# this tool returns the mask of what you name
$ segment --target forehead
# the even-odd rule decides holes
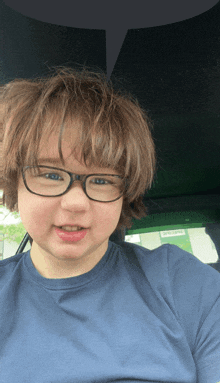
[[[47,136],[42,137],[42,139],[40,143],[39,151],[40,157],[55,158],[59,159],[59,150],[58,148],[59,136],[58,132],[54,132]],[[77,131],[74,131],[70,133],[66,132],[63,136],[61,141],[61,145],[62,153],[65,161],[69,156],[73,155],[73,150],[74,146],[77,141],[77,135],[78,137]],[[80,151],[78,149],[78,155],[80,155]]]
[[[54,166],[63,165],[59,154],[58,144],[59,140],[59,133],[53,133],[46,139],[42,139],[39,150],[39,160],[42,164],[44,162]],[[71,134],[71,138],[66,132],[61,141],[61,148],[65,165],[69,166],[76,165],[85,165],[81,163],[80,154],[81,154],[79,149],[74,152],[74,145],[77,139],[77,132]]]
[[[63,156],[65,167],[67,170],[72,171],[83,172],[87,173],[89,168],[89,172],[105,172],[109,173],[110,168],[105,168],[93,165],[88,167],[83,161],[81,157],[81,153],[80,148],[74,145],[78,143],[78,133],[76,129],[70,132],[72,133],[65,132],[61,141],[61,148]],[[42,164],[47,164],[51,166],[64,168],[59,154],[58,144],[59,140],[59,133],[52,133],[48,138],[44,138],[40,144],[38,161]],[[115,173],[113,170],[110,172]]]

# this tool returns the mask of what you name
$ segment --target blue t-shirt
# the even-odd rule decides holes
[[[96,266],[90,271],[80,276],[63,279],[47,279],[40,275],[34,266],[30,257],[30,251],[16,255],[0,262],[0,383],[100,383],[120,382],[215,383],[220,382],[220,274],[209,266],[204,264],[192,255],[174,245],[164,245],[152,251],[137,245],[126,243],[115,244],[109,241],[107,252]]]

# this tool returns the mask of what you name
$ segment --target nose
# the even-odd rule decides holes
[[[61,203],[63,208],[78,209],[88,209],[89,203],[89,199],[85,193],[83,189],[83,186],[81,181],[79,181],[75,180],[68,191],[63,195],[61,197]]]

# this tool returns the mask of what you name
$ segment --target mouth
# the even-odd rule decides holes
[[[86,228],[78,226],[69,226],[65,225],[67,226],[59,226],[58,228],[62,230],[67,232],[71,232],[80,231],[86,229]]]
[[[87,235],[88,229],[83,228],[81,227],[73,226],[67,227],[69,226],[62,226],[60,227],[56,226],[55,229],[55,231],[57,235],[59,238],[60,239],[65,242],[78,242],[84,239],[85,236]]]

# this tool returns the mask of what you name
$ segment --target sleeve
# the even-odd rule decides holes
[[[215,383],[220,382],[220,297],[218,297],[198,332],[197,339],[196,349],[194,355],[194,359],[196,363],[197,367],[197,383]]]
[[[174,245],[168,245],[168,265],[170,276],[172,293],[178,317],[188,340],[197,370],[197,383],[216,383],[220,382],[220,273],[212,268],[212,267],[201,262],[196,257]]]

